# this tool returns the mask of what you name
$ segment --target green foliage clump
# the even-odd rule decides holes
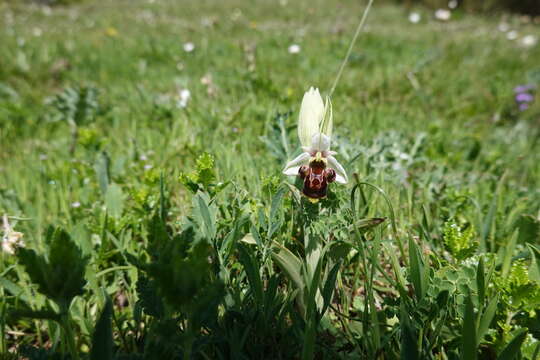
[[[97,114],[102,110],[99,103],[98,98],[99,93],[96,87],[88,86],[83,86],[81,87],[68,87],[58,94],[53,97],[49,102],[53,110],[51,116],[51,120],[56,121],[65,121],[76,126],[80,126],[88,123],[94,120]]]
[[[214,158],[211,154],[205,153],[196,158],[196,167],[194,171],[190,173],[182,173],[179,178],[180,182],[186,186],[191,192],[195,193],[198,191],[211,191],[215,185],[216,176],[214,166]]]
[[[498,290],[503,294],[503,298],[508,308],[512,311],[523,311],[534,317],[536,313],[540,308],[540,286],[538,283],[534,282],[529,273],[529,266],[526,261],[521,260],[514,261],[506,278],[499,278],[495,280],[495,284]]]
[[[473,228],[469,226],[463,229],[453,221],[448,221],[444,224],[443,233],[443,237],[444,243],[448,250],[457,261],[462,261],[474,255],[478,246],[478,242],[475,240],[476,234]]]

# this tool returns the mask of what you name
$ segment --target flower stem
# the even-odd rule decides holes
[[[328,96],[331,97],[336,87],[344,69],[346,64],[347,63],[352,51],[352,49],[361,31],[364,26],[366,19],[372,4],[374,0],[370,0],[364,12],[360,22],[356,30],[348,49],[344,59],[340,67],[332,86]]]

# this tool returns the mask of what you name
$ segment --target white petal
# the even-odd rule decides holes
[[[304,152],[289,162],[288,162],[283,171],[283,174],[288,175],[298,175],[298,173],[300,166],[309,164],[310,154],[305,152]]]
[[[314,134],[311,140],[311,145],[310,150],[313,152],[325,152],[329,150],[330,146],[330,138],[324,134],[319,133],[315,133],[317,134]]]
[[[344,169],[340,163],[331,155],[330,154],[327,158],[328,162],[328,166],[336,171],[336,182],[343,184],[345,184],[348,182],[348,178],[346,173]]]
[[[331,138],[332,134],[333,123],[333,119],[332,104],[330,99],[327,95],[326,99],[324,117],[321,124],[320,131],[322,133]]]
[[[311,88],[304,94],[299,115],[298,134],[302,146],[310,146],[313,135],[319,132],[319,127],[324,115],[325,107],[318,89]]]

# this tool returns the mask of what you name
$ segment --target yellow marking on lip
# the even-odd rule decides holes
[[[317,152],[315,156],[310,158],[310,163],[313,162],[321,162],[327,165],[327,159],[323,157],[321,152]]]

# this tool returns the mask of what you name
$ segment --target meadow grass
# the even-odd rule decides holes
[[[39,287],[29,268],[31,255],[2,255],[0,265],[0,316],[4,325],[0,351],[8,352],[31,344],[54,353],[86,354],[103,342],[95,333],[114,333],[114,354],[127,357],[242,358],[263,358],[471,358],[535,358],[540,348],[540,274],[533,254],[540,246],[540,205],[539,98],[525,111],[518,111],[513,88],[520,84],[540,84],[540,46],[525,47],[521,41],[524,35],[540,36],[539,26],[507,14],[476,16],[455,12],[449,22],[435,21],[428,9],[418,8],[423,20],[412,25],[404,8],[376,1],[333,96],[335,148],[352,181],[346,186],[332,185],[330,197],[317,208],[297,199],[281,173],[286,161],[300,153],[296,130],[300,101],[310,85],[328,93],[367,2],[321,1],[88,1],[68,6],[48,8],[34,4],[0,2],[0,214],[8,214],[30,249],[45,255],[60,236],[45,232],[50,224],[66,228],[87,261],[84,289],[57,302]],[[200,250],[196,244],[188,253],[169,244],[190,240],[186,228],[193,228],[212,250]],[[271,256],[289,250],[305,264],[299,271],[306,283],[300,287],[285,265],[293,258]],[[319,270],[311,261],[310,235],[330,245]],[[182,272],[192,275],[193,301],[186,298]],[[502,21],[520,34],[513,42],[497,27]],[[186,107],[178,107],[179,92],[186,88],[192,93]],[[317,300],[329,294],[328,310],[323,317]],[[205,318],[196,301],[213,310]],[[185,266],[210,275],[199,279]],[[287,51],[292,43],[301,46],[297,55]],[[38,358],[38,350],[27,350],[27,356]],[[195,45],[190,53],[183,49],[188,41]]]

